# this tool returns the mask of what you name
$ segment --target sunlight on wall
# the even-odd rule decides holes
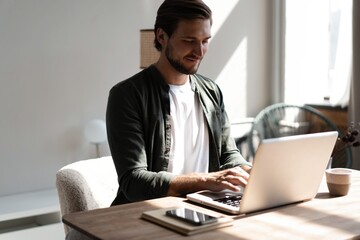
[[[215,0],[204,0],[205,3],[209,6],[212,11],[213,15],[212,36],[214,37],[225,21],[233,9],[239,1],[240,0],[227,0],[223,1]]]
[[[245,117],[247,112],[246,105],[246,99],[247,61],[247,40],[245,37],[239,44],[230,58],[225,61],[224,67],[214,80],[218,83],[222,90],[227,111],[231,122],[235,122],[240,121],[241,118]],[[212,37],[214,38],[227,19],[232,13],[234,9],[239,2],[239,0],[228,0],[224,1],[212,0],[205,0],[206,4],[212,9],[213,15]]]
[[[220,74],[217,82],[223,91],[224,99],[229,117],[232,122],[237,122],[241,120],[240,118],[245,117],[247,112],[246,104],[241,104],[242,107],[239,110],[239,103],[246,103],[247,99],[247,85],[247,51],[248,47],[247,38],[244,38],[240,43],[235,51]]]

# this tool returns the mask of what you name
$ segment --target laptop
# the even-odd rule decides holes
[[[227,190],[218,192],[204,191],[193,193],[187,195],[188,200],[234,214],[244,214],[289,204],[313,199],[316,195],[324,173],[326,169],[338,135],[336,131],[290,136],[263,140],[259,146],[254,157],[253,166],[247,186],[239,192],[234,192]]]

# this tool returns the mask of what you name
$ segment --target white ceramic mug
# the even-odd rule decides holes
[[[351,184],[351,175],[352,171],[351,169],[343,168],[333,168],[331,169],[327,169],[326,172],[326,176],[327,184],[329,191],[330,194],[336,196],[343,196],[348,194]]]

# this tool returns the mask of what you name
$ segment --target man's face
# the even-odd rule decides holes
[[[174,69],[181,73],[186,74],[192,74],[196,73],[204,56],[207,51],[208,47],[208,42],[211,36],[211,25],[209,20],[196,19],[196,20],[187,21],[183,21],[179,22],[178,26],[169,39],[164,47],[165,55],[167,59]]]

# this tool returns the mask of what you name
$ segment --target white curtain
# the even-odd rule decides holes
[[[350,98],[349,111],[349,122],[360,122],[360,1],[356,0],[353,0],[353,66]],[[360,147],[356,148],[353,148],[353,161],[352,168],[360,170]]]
[[[329,77],[331,82],[330,91],[330,104],[334,106],[340,105],[340,106],[344,107],[348,106],[350,97],[350,90],[352,71],[352,51],[351,47],[352,41],[352,2],[348,0],[338,0],[332,2],[336,7],[337,12],[339,12],[339,22],[336,23],[338,31],[337,46],[335,51],[336,57],[332,67],[329,73]]]
[[[307,103],[322,103],[325,95],[328,95],[328,89],[329,35],[329,1],[325,0],[315,1],[311,0],[293,1],[287,0],[285,8],[285,48],[284,81],[285,92],[284,97],[285,102],[290,103],[302,104]]]
[[[285,51],[284,62],[284,98],[285,102],[302,104],[306,103],[321,104],[325,103],[334,106],[346,107],[349,103],[351,78],[352,72],[352,51],[351,47],[352,43],[352,0],[304,0],[300,1],[286,1],[285,12],[285,43],[284,47]],[[329,97],[329,102],[324,101],[324,97]]]

